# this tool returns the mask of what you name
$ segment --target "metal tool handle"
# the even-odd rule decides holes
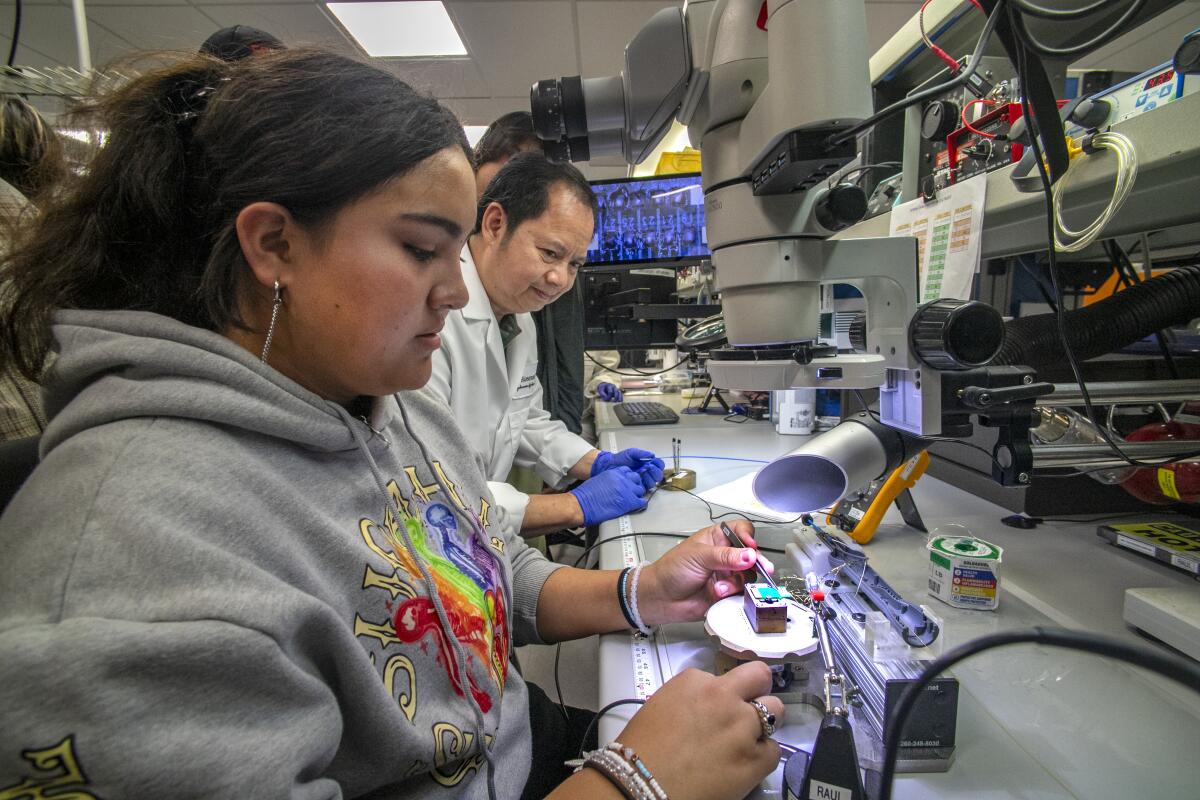
[[[755,550],[757,572],[759,575],[760,581],[767,584],[778,591],[778,586],[766,569],[765,563],[761,555]],[[740,548],[745,548],[746,546],[735,532],[723,521],[720,524],[720,528],[733,547]]]

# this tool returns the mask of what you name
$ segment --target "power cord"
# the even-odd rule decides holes
[[[839,182],[846,181],[853,176],[873,171],[886,170],[895,170],[898,172],[902,167],[901,162],[891,161],[856,166],[848,170],[840,176],[832,176],[827,186],[831,188],[835,179]]]
[[[678,361],[673,365],[667,368],[655,371],[642,371],[635,368],[628,368],[632,371],[623,371],[609,367],[596,360],[590,353],[584,351],[585,357],[603,370],[614,374],[632,377],[643,376],[653,376],[662,374],[669,372],[686,363],[686,359],[682,359]]]
[[[10,68],[14,66],[16,54],[19,44],[20,38],[23,4],[22,0],[16,0],[14,11],[14,19],[10,50],[6,65]]]
[[[921,103],[928,99],[939,96],[951,90],[965,85],[978,70],[990,39],[1001,14],[1003,3],[999,3],[988,17],[974,51],[967,64],[955,77],[943,83],[928,88],[891,104],[843,132],[831,137],[827,143],[831,147],[845,143],[870,130],[884,120],[910,107]]]
[[[954,649],[931,662],[904,692],[888,720],[884,744],[884,758],[878,800],[891,800],[897,757],[905,724],[924,688],[938,675],[961,661],[990,649],[1017,644],[1034,644],[1090,653],[1115,659],[1150,671],[1177,682],[1200,693],[1200,666],[1173,654],[1127,643],[1111,637],[1061,629],[1047,629],[1038,627],[1029,630],[1004,632],[981,637]]]
[[[588,739],[598,724],[600,719],[606,714],[616,708],[628,705],[644,705],[646,700],[635,698],[628,698],[611,702],[598,711],[585,730],[581,743],[579,754],[580,759],[584,755],[583,750],[584,744]]]
[[[1122,15],[1106,30],[1092,39],[1076,46],[1064,48],[1047,46],[1031,36],[1026,28],[1020,14],[1015,14],[1013,24],[1014,33],[1023,40],[1028,48],[1041,56],[1052,59],[1060,59],[1082,55],[1104,45],[1121,33],[1126,25],[1145,6],[1145,0],[1133,0]],[[1074,20],[1112,5],[1111,0],[1102,0],[1084,8],[1062,11],[1039,6],[1028,0],[1008,0],[1011,7],[1025,14],[1058,21]]]

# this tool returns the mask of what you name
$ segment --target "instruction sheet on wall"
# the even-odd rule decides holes
[[[941,298],[971,299],[973,281],[979,265],[980,243],[987,182],[986,178],[969,180],[939,190],[937,197],[928,202],[921,198],[902,204],[891,210],[890,236],[914,236],[918,241],[918,266],[920,303]]]

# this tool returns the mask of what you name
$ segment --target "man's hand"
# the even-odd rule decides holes
[[[618,452],[600,451],[592,464],[590,474],[594,477],[612,469],[624,467],[638,474],[647,492],[662,480],[665,463],[650,451],[637,448],[628,448]]]
[[[570,491],[582,508],[585,525],[595,525],[629,512],[643,510],[647,504],[645,494],[647,489],[641,476],[627,467],[622,466],[604,471],[585,481]]]
[[[596,388],[597,396],[600,400],[608,402],[621,402],[623,399],[623,394],[620,388],[609,382],[600,382]]]

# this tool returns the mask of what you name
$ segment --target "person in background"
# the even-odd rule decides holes
[[[584,310],[581,286],[577,283],[550,304],[531,312],[537,339],[537,377],[542,387],[544,407],[551,418],[560,421],[572,433],[581,434],[584,409]],[[526,110],[507,113],[492,123],[476,145],[475,152],[476,186],[478,194],[482,195],[487,185],[507,160],[521,152],[541,151],[541,144],[534,133],[531,113]]]
[[[321,51],[287,50],[229,63],[200,55],[142,74],[100,101],[100,124],[110,135],[75,188],[47,204],[30,234],[2,265],[15,302],[0,323],[0,364],[38,377],[50,350],[59,351],[44,388],[51,419],[41,442],[43,459],[0,518],[0,796],[338,798],[517,798],[531,771],[563,770],[532,748],[525,689],[507,657],[513,646],[701,618],[714,599],[736,594],[755,559],[752,525],[733,522],[748,547],[731,549],[712,525],[636,571],[583,571],[555,564],[496,526],[480,464],[443,402],[423,390],[446,317],[468,301],[458,257],[475,219],[469,146],[454,114],[382,70]],[[665,683],[623,729],[618,750],[595,754],[551,796],[596,800],[649,791],[633,763],[641,764],[673,800],[741,797],[779,764],[771,724],[783,711],[766,665],[752,662],[718,677],[690,670]]]
[[[68,173],[60,138],[37,110],[21,97],[0,95],[0,257],[4,257],[10,248],[36,216],[38,204],[61,185]],[[40,435],[45,429],[46,419],[38,383],[13,369],[5,369],[0,375],[0,442]],[[8,286],[0,284],[0,314],[7,314],[12,302]]]
[[[505,528],[529,537],[584,524],[591,525],[646,507],[646,495],[662,477],[663,462],[648,451],[634,448],[615,453],[600,451],[550,417],[542,405],[542,389],[536,377],[536,337],[529,314],[547,305],[573,287],[592,235],[596,205],[593,191],[578,170],[569,164],[552,162],[537,153],[524,153],[510,159],[492,180],[479,200],[474,230],[462,252],[462,267],[470,298],[465,309],[448,316],[441,350],[435,355],[431,388],[449,405],[484,465]],[[551,488],[562,489],[575,479],[584,483],[561,494],[524,494],[505,481],[514,463],[535,470]]]
[[[200,48],[200,52],[227,61],[237,61],[255,55],[286,49],[285,45],[275,36],[267,32],[245,25],[235,25],[220,29],[207,38]]]

